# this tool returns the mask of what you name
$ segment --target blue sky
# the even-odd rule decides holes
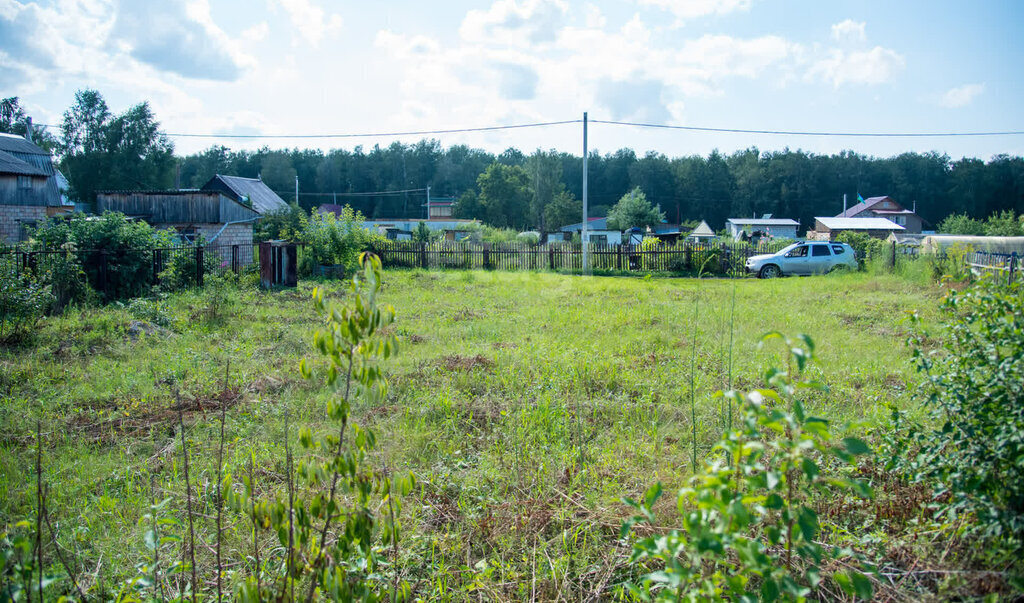
[[[904,1],[634,0],[610,2],[558,0],[497,0],[490,2],[342,2],[326,0],[0,0],[0,95],[18,95],[38,123],[57,123],[78,88],[96,87],[116,112],[147,99],[168,133],[317,134],[441,129],[575,119],[587,110],[591,118],[744,129],[905,132],[1024,130],[1019,104],[1024,95],[1024,44],[1017,30],[1024,21],[1024,3],[1012,1]],[[645,130],[596,124],[590,129],[590,147],[606,153],[624,147],[676,156],[757,147],[765,151],[789,147],[827,154],[847,149],[882,157],[910,150],[987,158],[999,153],[1024,154],[1024,136],[911,139],[819,138]],[[498,152],[509,146],[581,151],[580,126],[570,125],[539,129],[437,136],[444,145],[462,143]],[[178,152],[191,153],[216,143],[238,148],[290,146],[332,148],[391,143],[393,138],[247,141],[176,138]]]

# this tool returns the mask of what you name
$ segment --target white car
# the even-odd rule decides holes
[[[746,270],[762,278],[772,278],[785,275],[803,275],[822,274],[841,268],[857,269],[857,263],[853,249],[846,243],[808,241],[792,244],[773,254],[755,255],[746,260]]]

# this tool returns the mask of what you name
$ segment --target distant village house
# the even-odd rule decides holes
[[[865,199],[835,217],[840,218],[867,218],[872,217],[885,218],[902,227],[906,233],[921,233],[924,221],[921,217],[916,214],[916,209],[907,209],[888,196],[878,196]]]
[[[0,134],[0,243],[13,244],[26,239],[31,228],[44,221],[47,217],[70,211],[74,208],[63,199],[59,184],[59,173],[54,167],[49,153],[25,138],[10,134]]]
[[[835,217],[815,217],[815,229],[807,232],[807,240],[835,240],[838,235],[848,231],[865,233],[874,238],[886,239],[893,233],[905,231],[904,227],[893,222],[886,218],[876,217],[855,217],[851,218]]]

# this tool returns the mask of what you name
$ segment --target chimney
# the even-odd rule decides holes
[[[914,199],[913,202],[913,211],[916,215],[916,199]]]
[[[843,216],[845,216],[847,209],[847,194],[844,193],[843,198]]]
[[[29,142],[33,142],[33,130],[32,119],[30,116],[26,118],[26,132],[25,137]]]

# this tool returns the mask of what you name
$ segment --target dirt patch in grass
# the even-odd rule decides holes
[[[108,443],[118,436],[137,436],[147,434],[156,428],[166,428],[173,435],[178,418],[179,410],[186,419],[209,412],[218,412],[223,408],[228,409],[238,403],[243,397],[239,389],[229,389],[210,396],[189,397],[169,406],[96,421],[87,415],[76,415],[67,422],[66,426],[69,433],[100,443]]]
[[[482,314],[468,308],[462,308],[449,315],[449,317],[453,322],[457,322],[476,319],[482,317]]]
[[[494,362],[486,357],[478,354],[474,356],[451,355],[440,358],[438,365],[449,371],[468,371],[477,368],[488,370],[494,365]]]

